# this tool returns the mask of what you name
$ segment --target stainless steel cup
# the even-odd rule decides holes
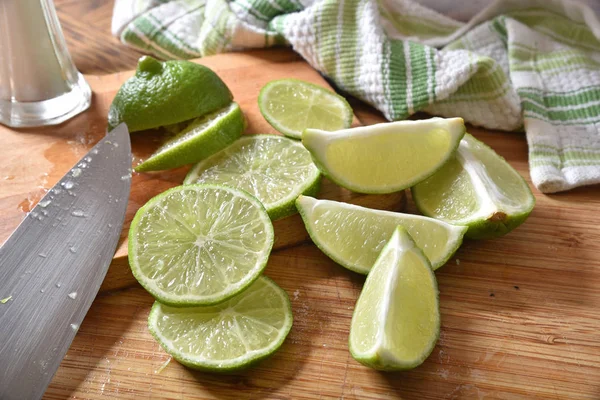
[[[91,89],[83,77],[76,69],[68,52],[52,0],[0,0],[0,123],[13,127],[26,127],[58,124],[74,116],[87,109],[91,102]]]

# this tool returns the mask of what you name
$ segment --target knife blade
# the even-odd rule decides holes
[[[0,304],[0,400],[41,398],[61,362],[101,285],[119,240],[130,191],[131,165],[131,151],[129,133],[125,124],[121,124],[96,144],[45,196],[26,217],[0,249],[0,299],[4,299]]]

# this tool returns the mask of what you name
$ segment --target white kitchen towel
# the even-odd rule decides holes
[[[556,192],[600,182],[600,22],[593,9],[582,3],[565,0],[498,0],[477,14],[467,23],[459,22],[410,0],[116,0],[113,18],[113,31],[124,43],[164,59],[185,59],[250,48],[289,45],[344,91],[365,101],[380,110],[390,120],[403,119],[420,110],[447,117],[460,116],[473,125],[509,131],[525,129],[529,146],[529,164],[533,183],[541,192]]]

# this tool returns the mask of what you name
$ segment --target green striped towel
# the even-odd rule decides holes
[[[201,57],[227,51],[289,44],[314,67],[333,80],[339,88],[375,106],[390,120],[403,119],[418,111],[449,117],[460,116],[473,125],[509,131],[525,129],[529,146],[529,162],[532,181],[541,192],[555,192],[600,182],[600,23],[595,13],[587,5],[560,0],[513,0],[497,1],[479,13],[469,23],[462,23],[408,0],[116,0],[112,30],[124,43],[164,59]]]

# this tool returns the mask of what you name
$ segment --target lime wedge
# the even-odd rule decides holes
[[[192,368],[217,372],[233,371],[247,367],[272,354],[281,346],[291,328],[293,320],[290,302],[286,292],[269,279],[263,275],[246,290],[229,300],[214,306],[175,308],[155,302],[149,315],[148,324],[150,332],[166,351],[182,364]]]
[[[259,108],[264,118],[278,131],[285,135],[299,140],[304,129],[313,128],[331,131],[350,127],[353,117],[353,111],[344,98],[320,86],[299,80],[291,79],[283,79],[270,82],[261,89],[258,100]]]
[[[215,304],[230,298],[248,287],[264,269],[274,241],[274,234],[271,222],[261,203],[254,197],[242,191],[224,186],[210,185],[188,185],[173,188],[153,198],[140,208],[133,219],[129,233],[129,261],[133,274],[143,287],[162,303],[177,307]]]
[[[262,202],[272,220],[287,216],[296,212],[294,201],[301,194],[309,194],[314,195],[318,191],[320,179],[320,173],[317,167],[313,164],[310,154],[299,142],[278,135],[254,135],[242,137],[230,146],[193,167],[185,179],[184,184],[205,183],[221,184],[242,189],[253,195]]]
[[[429,262],[423,253],[416,245],[404,228],[398,227],[382,251],[367,278],[355,308],[350,328],[349,347],[352,356],[364,365],[381,370],[404,370],[411,369],[421,364],[431,353],[438,339],[440,331],[440,318],[437,283]]]
[[[464,122],[461,118],[443,119],[439,117],[426,120],[391,122],[330,132],[314,129],[305,129],[301,141],[311,153],[316,164],[324,174],[340,185],[355,192],[366,193],[390,193],[407,188],[430,176],[444,164],[453,154],[465,132]]]
[[[535,199],[526,182],[506,161],[486,145],[467,134],[461,142],[456,155],[438,172],[412,189],[413,198],[418,208],[423,214],[440,219],[449,223],[468,226],[467,238],[491,238],[504,235],[523,223],[534,207]]]
[[[296,200],[296,205],[303,219],[306,229],[314,243],[333,260],[344,267],[362,274],[368,274],[382,249],[398,225],[404,227],[410,234],[431,262],[433,269],[439,268],[451,257],[461,244],[466,227],[457,226],[422,216],[370,209],[350,204],[327,200],[319,200],[306,196],[301,196]]]
[[[237,103],[231,103],[229,106],[196,119],[180,132],[165,142],[157,151],[141,164],[134,169],[139,172],[169,169],[197,162],[213,154],[226,147],[240,137],[246,126],[245,118]]]

